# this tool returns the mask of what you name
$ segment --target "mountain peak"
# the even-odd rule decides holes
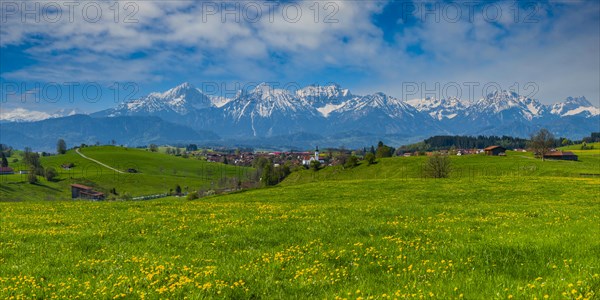
[[[558,103],[551,106],[551,113],[562,117],[567,116],[577,116],[592,117],[600,115],[600,109],[594,106],[583,96],[579,97],[567,97],[564,102]]]
[[[580,96],[582,97],[567,97],[565,101],[565,103],[575,104],[580,106],[587,107],[592,107],[593,105],[587,100],[585,96]]]

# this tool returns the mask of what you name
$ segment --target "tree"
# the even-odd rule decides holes
[[[8,167],[8,161],[4,152],[2,152],[1,157],[1,167]]]
[[[57,153],[60,154],[65,154],[67,150],[67,146],[65,141],[63,140],[65,139],[59,139],[57,142]]]
[[[530,142],[530,147],[533,151],[536,156],[541,158],[544,162],[544,156],[548,153],[555,143],[555,139],[552,133],[547,130],[548,129],[543,128],[535,134],[532,135]]]
[[[384,144],[380,141],[378,144],[378,146],[375,154],[377,158],[382,158],[391,157],[393,154],[395,149]]]
[[[53,181],[58,175],[57,171],[54,168],[50,167],[45,169],[45,176],[46,180],[51,181]]]
[[[316,172],[317,171],[320,169],[321,165],[320,161],[316,160],[312,160],[310,163],[310,168],[314,171]]]
[[[176,195],[180,195],[182,194],[182,190],[179,184],[177,184],[175,189],[175,193]]]
[[[229,163],[227,158],[228,157],[224,155],[223,158],[223,164],[228,164]]]
[[[32,152],[30,148],[25,148],[24,159],[24,161],[25,165],[26,165],[34,170],[38,170],[42,167],[41,164],[39,154],[37,153]]]
[[[424,175],[428,177],[435,178],[447,178],[451,171],[451,161],[449,156],[440,154],[439,152],[435,152],[429,159],[424,167]]]
[[[152,152],[158,152],[158,146],[155,144],[150,144],[149,149]]]
[[[356,156],[352,155],[347,159],[347,160],[345,164],[344,165],[345,168],[353,168],[358,165],[359,160],[358,159]]]
[[[371,165],[375,164],[376,160],[376,159],[375,155],[371,153],[367,153],[364,158],[368,165]]]
[[[571,142],[571,141],[566,138],[565,137],[562,141],[562,146],[566,146],[572,143]]]
[[[30,167],[27,178],[29,183],[32,184],[33,184],[37,183],[38,179],[37,180],[36,170],[37,169],[33,168]]]
[[[274,184],[276,180],[275,177],[274,170],[273,166],[270,161],[267,160],[268,163],[263,166],[261,176],[261,182],[263,186],[270,186]]]

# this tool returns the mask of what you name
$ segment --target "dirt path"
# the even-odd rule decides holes
[[[124,174],[125,172],[119,170],[105,164],[99,161],[92,158],[88,157],[85,155],[81,153],[80,154],[79,148],[76,148],[75,151],[78,154],[82,157],[89,160],[94,162],[100,165],[117,172],[120,173]]]

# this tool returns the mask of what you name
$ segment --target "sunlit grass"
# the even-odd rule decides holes
[[[505,176],[494,178],[432,180],[428,179],[386,179],[327,181],[294,186],[270,188],[193,201],[170,199],[146,202],[30,202],[1,204],[0,299],[20,296],[47,298],[53,297],[116,298],[124,297],[173,298],[187,297],[278,298],[442,298],[488,299],[493,298],[594,298],[600,283],[600,251],[599,179],[532,177],[522,178]]]

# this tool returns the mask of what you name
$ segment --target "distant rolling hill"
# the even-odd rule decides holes
[[[0,175],[0,201],[65,200],[71,199],[70,190],[70,185],[75,183],[88,185],[108,195],[109,191],[114,188],[121,197],[126,194],[134,197],[167,193],[179,184],[183,192],[201,189],[207,190],[233,186],[232,179],[247,180],[253,169],[249,168],[208,162],[193,158],[185,158],[138,149],[108,146],[80,148],[81,153],[123,172],[119,173],[82,157],[72,150],[63,155],[46,156],[41,158],[42,166],[47,169],[52,168],[58,172],[57,180],[49,181],[39,175],[37,184],[28,184],[26,174]],[[10,158],[9,166],[18,171],[29,169],[21,161],[13,163],[15,156]],[[67,171],[60,166],[71,163],[75,165]],[[135,169],[137,173],[125,172],[129,169]]]
[[[103,144],[110,143],[113,139],[118,145],[135,146],[146,145],[152,143],[160,144],[173,143],[195,143],[219,140],[219,136],[211,132],[194,130],[186,126],[165,121],[158,117],[148,116],[128,116],[108,118],[95,118],[85,115],[76,115],[60,118],[55,118],[34,122],[13,122],[0,124],[0,143],[7,144],[15,148],[21,149],[28,146],[37,151],[55,151],[55,146],[58,139],[64,139],[69,147],[84,143],[93,145],[98,142]]]

